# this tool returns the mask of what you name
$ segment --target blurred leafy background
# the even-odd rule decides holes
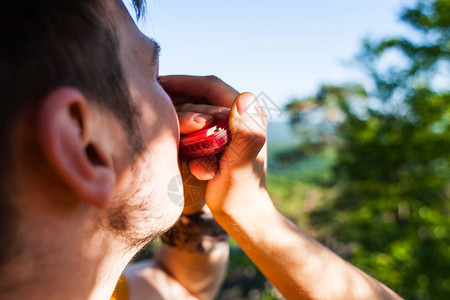
[[[354,82],[337,86],[323,84],[314,96],[292,100],[284,108],[289,115],[289,126],[273,124],[269,131],[268,189],[277,207],[295,223],[342,257],[381,281],[407,299],[450,299],[450,90],[435,83],[450,74],[450,0],[417,1],[402,11],[401,19],[417,32],[416,38],[398,37],[362,41],[362,49],[355,59],[359,67],[367,73],[371,80],[369,84]],[[232,240],[231,255],[227,278],[218,299],[283,299]],[[288,136],[283,143],[270,137]],[[291,249],[296,253],[302,249]]]

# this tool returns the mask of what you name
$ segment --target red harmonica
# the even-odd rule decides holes
[[[207,156],[219,153],[223,151],[228,143],[231,141],[231,133],[230,133],[227,120],[220,120],[210,127],[187,135],[181,136],[180,143],[180,157],[183,161],[198,157]]]

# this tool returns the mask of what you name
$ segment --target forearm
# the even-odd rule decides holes
[[[223,282],[225,275],[227,266],[229,251],[228,242],[220,242],[210,253],[188,252],[172,247],[163,244],[156,255],[156,262],[170,275],[186,288],[192,294],[201,299],[213,299],[219,290]]]
[[[223,213],[215,215],[217,220],[236,241],[264,274],[287,299],[347,299],[400,299],[397,295],[388,288],[342,259],[310,237],[284,217],[272,206],[267,192],[258,197],[260,204],[253,209],[242,210],[227,214]]]

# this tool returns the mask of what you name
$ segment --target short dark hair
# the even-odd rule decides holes
[[[72,86],[83,92],[88,99],[111,113],[120,121],[130,138],[130,151],[138,153],[141,148],[134,108],[130,98],[127,83],[124,76],[119,56],[119,42],[117,38],[114,22],[104,6],[104,1],[84,0],[32,0],[22,1],[5,1],[0,11],[0,138],[0,200],[0,265],[10,258],[12,249],[9,245],[13,239],[14,203],[8,199],[5,184],[8,179],[9,164],[11,159],[11,131],[16,121],[29,109],[38,104],[40,100],[54,89],[61,86]],[[144,0],[133,0],[138,18],[143,14]]]

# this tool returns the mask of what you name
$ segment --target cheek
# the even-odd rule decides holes
[[[182,184],[181,189],[175,184],[180,176],[178,161],[179,130],[177,115],[169,97],[160,87],[152,84],[146,86],[142,85],[132,91],[140,112],[139,121],[142,138],[145,145],[144,151],[138,156],[133,164],[133,172],[128,172],[122,185],[123,191],[121,201],[128,207],[126,219],[129,220],[129,229],[135,237],[143,237],[166,230],[175,223],[182,211],[184,202],[175,197],[171,196],[173,182],[178,193],[182,195]]]
[[[178,118],[174,107],[170,98],[164,90],[158,85],[157,93],[159,94],[158,100],[160,99],[159,103],[159,107],[158,111],[162,114],[160,114],[161,118],[161,122],[165,123],[163,126],[168,129],[171,133],[176,143],[177,149],[178,147],[180,135]]]
[[[174,107],[169,97],[159,85],[155,90],[155,95],[151,98],[157,100],[152,103],[152,109],[155,113],[156,124],[153,124],[153,130],[157,129],[152,138],[153,154],[159,169],[159,174],[169,174],[173,176],[179,173],[178,160],[178,156],[179,140],[180,136],[178,118]]]
[[[156,218],[160,217],[164,224],[160,224],[166,229],[172,225],[180,215],[183,208],[183,204],[177,197],[173,198],[171,185],[180,177],[180,173],[178,161],[179,133],[178,119],[174,108],[168,95],[160,87],[154,89],[154,94],[151,98],[150,111],[154,112],[153,122],[148,122],[151,127],[147,129],[152,133],[149,137],[148,146],[149,155],[147,161],[151,163],[146,166],[151,171],[152,185],[152,202],[148,205],[153,208],[151,212]],[[182,188],[179,192],[182,194]]]
[[[157,188],[161,201],[161,209],[165,210],[165,213],[172,216],[173,222],[180,216],[183,204],[176,194],[179,193],[182,195],[182,187],[177,184],[180,177],[180,172],[178,160],[179,136],[179,127],[177,115],[169,97],[162,90],[161,101],[158,108],[160,115],[159,121],[162,129],[161,134],[156,140],[154,156],[155,160],[155,167],[157,170],[158,184]]]

